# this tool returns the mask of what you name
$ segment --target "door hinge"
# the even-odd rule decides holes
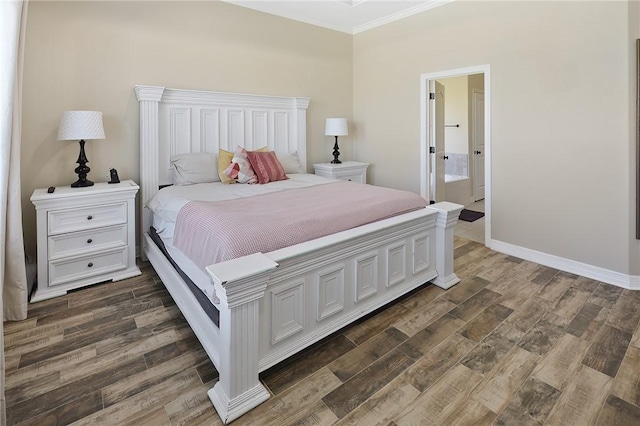
[[[434,146],[430,146],[429,149],[429,153],[431,154],[435,154],[436,150],[435,152],[435,148]]]
[[[435,98],[435,93],[431,92],[433,93],[429,93],[429,98],[430,100],[434,100]]]

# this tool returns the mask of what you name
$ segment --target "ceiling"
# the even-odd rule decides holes
[[[274,0],[221,0],[237,5],[315,25],[347,33],[354,34],[410,16],[423,11],[449,3],[455,0]]]

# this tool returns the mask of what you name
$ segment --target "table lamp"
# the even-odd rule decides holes
[[[326,118],[325,135],[328,136],[335,136],[335,141],[333,153],[335,159],[330,162],[333,164],[341,164],[341,162],[338,157],[339,157],[338,136],[348,135],[348,127],[346,118]]]
[[[80,148],[79,156],[76,162],[80,165],[74,170],[78,175],[79,179],[70,186],[73,187],[85,187],[94,185],[93,182],[87,179],[87,175],[91,169],[86,165],[88,162],[84,149],[85,139],[105,139],[105,137],[102,120],[102,113],[98,111],[64,111],[60,119],[57,140],[79,140]]]

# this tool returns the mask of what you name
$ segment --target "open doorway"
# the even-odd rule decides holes
[[[491,236],[490,169],[490,70],[488,65],[421,75],[421,195],[432,202],[448,201],[463,205],[468,210],[484,213],[484,217],[470,222],[460,221],[456,228],[456,234],[468,239],[479,241],[490,247]]]

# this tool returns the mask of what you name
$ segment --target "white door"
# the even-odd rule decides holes
[[[432,176],[431,180],[432,184],[432,190],[431,192],[433,201],[437,202],[444,201],[445,195],[445,162],[445,148],[444,139],[445,119],[444,115],[445,111],[445,87],[436,81],[432,81],[430,86],[434,89],[430,92],[435,94],[432,100],[430,96],[430,115],[429,119],[430,127],[431,145],[436,153],[431,154],[432,160]]]
[[[484,107],[485,106],[484,97],[484,92],[474,91],[472,98],[473,142],[473,193],[474,201],[485,199],[485,142],[484,138],[485,132]]]

